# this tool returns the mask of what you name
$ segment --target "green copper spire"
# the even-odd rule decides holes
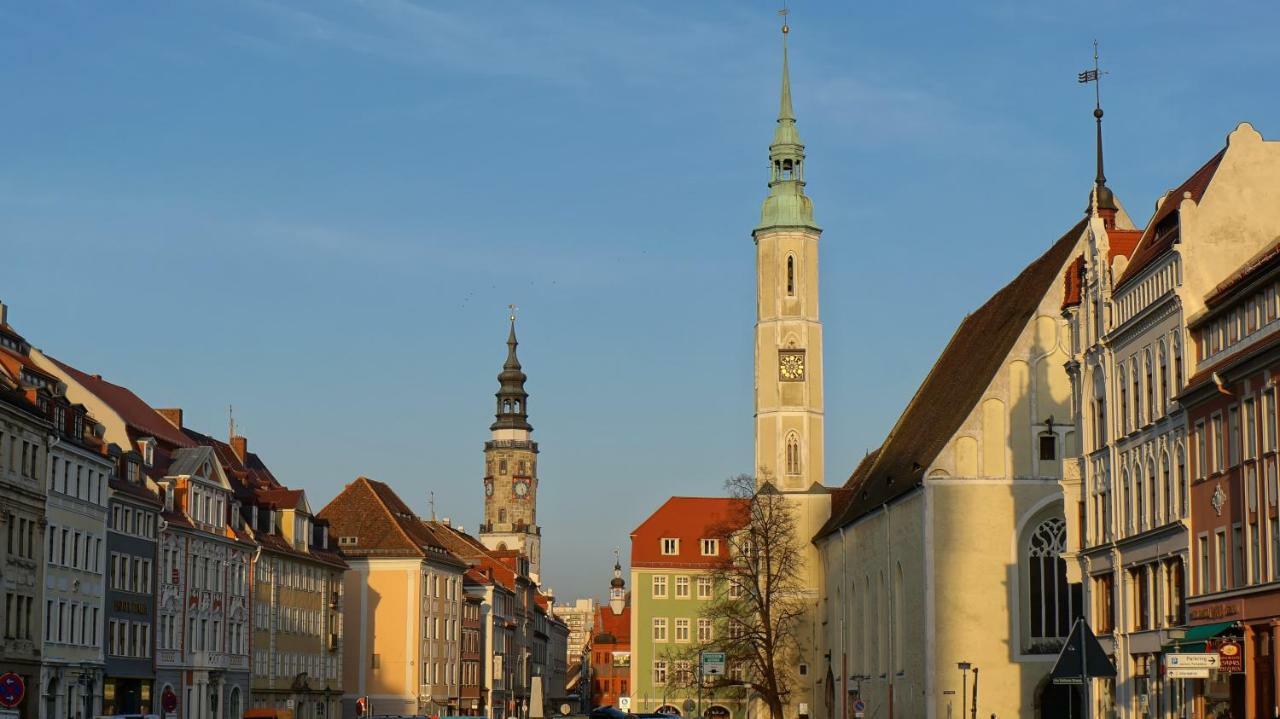
[[[792,103],[787,46],[788,26],[785,22],[782,28],[783,38],[783,55],[780,108],[770,152],[771,178],[769,184],[770,192],[762,207],[761,221],[754,231],[785,227],[802,227],[820,229],[814,220],[812,202],[804,193],[803,166],[805,157],[803,144],[799,136]]]

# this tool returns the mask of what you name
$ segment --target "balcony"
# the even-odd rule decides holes
[[[249,658],[245,655],[230,655],[228,659],[228,669],[232,670],[247,671],[249,667]]]
[[[193,666],[197,668],[205,667],[210,668],[227,668],[228,664],[228,655],[221,652],[197,651],[191,653],[191,661]]]

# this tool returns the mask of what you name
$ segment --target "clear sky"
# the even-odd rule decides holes
[[[230,403],[242,430],[283,482],[305,489],[317,510],[358,474],[386,481],[424,515],[433,491],[438,512],[474,529],[482,502],[483,448],[504,351],[506,304],[516,303],[535,435],[542,445],[540,510],[546,578],[561,598],[607,592],[614,546],[627,551],[628,533],[669,494],[718,494],[725,476],[752,470],[753,250],[750,233],[766,190],[767,147],[777,110],[780,44],[775,2],[447,2],[300,0],[163,1],[122,3],[41,2],[0,7],[0,137],[0,294],[16,327],[47,352],[133,389],[155,406],[183,406],[190,426],[224,437]],[[867,449],[878,444],[958,323],[1080,217],[1093,175],[1092,91],[1074,82],[1101,41],[1108,180],[1140,224],[1157,199],[1214,153],[1237,122],[1248,119],[1268,138],[1280,137],[1278,5],[1269,3],[818,3],[794,0],[790,38],[794,97],[822,239],[822,317],[826,326],[827,482],[840,483]]]

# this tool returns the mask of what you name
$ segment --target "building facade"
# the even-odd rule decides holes
[[[345,573],[343,628],[347,649],[343,654],[343,717],[355,717],[355,700],[363,695],[370,699],[370,714],[415,715],[454,714],[458,712],[463,575],[468,566],[438,541],[429,527],[385,484],[362,477],[351,483],[318,514],[327,523],[350,570]]]
[[[105,612],[105,674],[102,713],[107,715],[133,713],[160,713],[155,690],[155,601],[158,573],[156,564],[161,505],[155,486],[143,473],[144,454],[134,451],[120,452],[117,447],[115,469],[109,481],[107,540],[107,582]]]
[[[6,360],[0,362],[0,512],[3,571],[0,575],[0,623],[0,654],[3,658],[4,670],[18,674],[25,684],[26,696],[16,709],[20,719],[38,719],[45,699],[40,685],[45,611],[46,483],[44,479],[51,424],[30,398],[33,391],[22,377],[20,357],[26,357],[30,345],[7,323],[7,307],[0,302],[0,356]]]
[[[610,585],[609,600],[607,604],[595,608],[596,615],[591,624],[594,631],[587,648],[590,657],[590,707],[610,706],[618,707],[620,697],[630,697],[633,684],[631,680],[631,607],[620,563],[616,563]]]
[[[491,438],[484,445],[486,468],[484,480],[484,518],[478,537],[490,549],[519,551],[529,558],[531,578],[537,584],[540,572],[540,548],[541,530],[537,522],[536,501],[539,483],[537,469],[538,444],[531,437],[532,427],[528,421],[528,394],[523,386],[527,378],[517,356],[517,343],[512,315],[508,341],[508,354],[498,378],[501,387],[497,393],[495,422],[490,426]]]
[[[722,533],[735,516],[740,500],[725,498],[672,497],[631,533],[631,584],[629,684],[611,683],[609,688],[620,696],[630,691],[633,713],[655,712],[686,717],[685,700],[702,701],[703,716],[746,719],[748,710],[746,695],[740,687],[698,685],[698,651],[713,645],[724,630],[705,610],[724,588],[716,587],[713,572],[728,558],[728,542]],[[610,673],[617,680],[617,670],[610,667]],[[727,668],[731,677],[736,668]]]
[[[1071,425],[1071,385],[1064,366],[1069,356],[1069,338],[1060,312],[1065,290],[1059,278],[1078,253],[1088,221],[1081,220],[982,306],[966,316],[882,444],[865,457],[833,501],[832,519],[816,536],[827,581],[821,625],[831,656],[818,671],[827,677],[824,703],[833,716],[844,716],[859,698],[870,715],[945,717],[962,711],[960,696],[979,675],[984,689],[977,702],[977,715],[1054,717],[1071,710],[1063,690],[1053,687],[1047,676],[1080,607],[1080,587],[1067,582],[1064,552],[1066,529],[1059,479],[1063,455],[1076,441]]]

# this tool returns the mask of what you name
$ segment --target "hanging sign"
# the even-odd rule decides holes
[[[1244,672],[1242,648],[1240,642],[1227,640],[1219,644],[1218,649],[1218,654],[1220,661],[1219,671],[1224,672],[1240,673]]]

